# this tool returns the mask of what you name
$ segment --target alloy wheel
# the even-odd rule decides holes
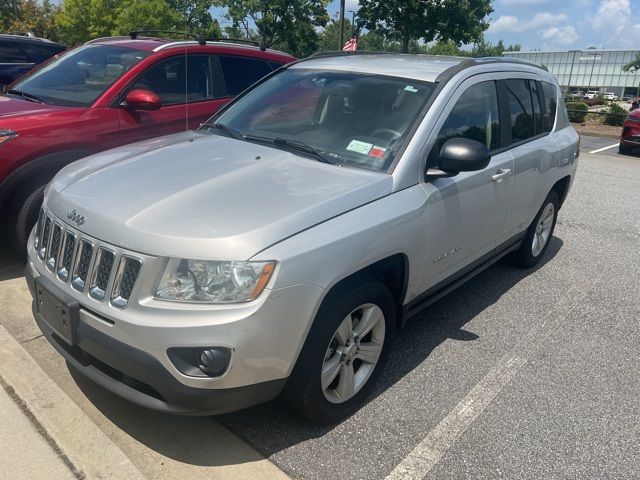
[[[342,403],[347,401],[357,394],[367,382],[375,369],[382,352],[385,336],[385,318],[383,312],[377,305],[368,303],[360,306],[355,309],[343,319],[330,342],[325,354],[321,374],[321,388],[326,399],[332,403]]]

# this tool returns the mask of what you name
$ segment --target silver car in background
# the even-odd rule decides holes
[[[326,54],[299,61],[277,71],[247,90],[199,129],[133,144],[80,160],[62,170],[48,186],[39,221],[30,238],[27,275],[34,299],[34,316],[44,335],[73,367],[107,389],[139,405],[177,414],[216,414],[242,408],[279,397],[304,417],[316,423],[334,423],[360,408],[374,386],[397,330],[411,317],[506,254],[524,268],[538,264],[549,245],[558,213],[575,177],[580,139],[570,124],[555,78],[542,67],[506,58],[487,59],[375,54]]]

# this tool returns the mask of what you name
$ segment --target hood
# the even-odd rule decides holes
[[[73,210],[86,221],[80,226],[71,224],[87,234],[120,247],[153,255],[220,260],[245,260],[279,241],[326,220],[391,193],[393,181],[390,175],[329,165],[277,149],[211,134],[185,132],[127,146],[85,158],[63,169],[53,181],[46,199],[47,207],[66,222]]]
[[[12,117],[19,117],[39,115],[47,115],[58,112],[65,111],[69,111],[70,109],[77,110],[76,108],[62,107],[38,103],[2,95],[0,98],[0,121]]]

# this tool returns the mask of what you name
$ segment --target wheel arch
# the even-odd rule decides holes
[[[568,194],[570,183],[571,185],[571,175],[567,175],[556,182],[553,186],[551,190],[557,193],[560,200],[560,206],[561,208]]]
[[[336,282],[327,292],[322,301],[321,305],[331,298],[332,295],[342,289],[350,283],[363,281],[365,279],[374,279],[385,285],[390,291],[395,300],[396,312],[396,323],[399,328],[404,325],[403,310],[403,305],[407,290],[409,275],[409,261],[407,255],[403,253],[397,253],[374,262],[352,273]]]
[[[49,181],[62,168],[72,162],[94,153],[87,149],[70,149],[52,153],[41,156],[29,161],[25,164],[13,171],[0,185],[0,211],[5,211],[9,203],[8,201],[14,194],[31,185]]]

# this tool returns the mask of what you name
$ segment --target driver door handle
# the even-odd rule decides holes
[[[508,176],[511,174],[511,169],[498,169],[494,175],[492,176],[492,180],[495,181],[499,181]]]

